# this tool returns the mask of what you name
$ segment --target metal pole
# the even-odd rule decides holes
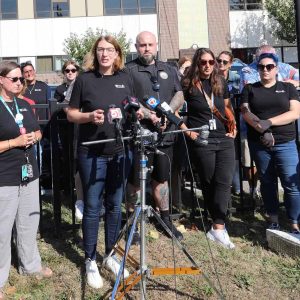
[[[296,40],[298,56],[298,68],[299,70],[300,53],[300,0],[294,0],[295,14],[296,32]]]
[[[140,263],[141,281],[140,285],[141,295],[141,300],[144,300],[146,296],[146,280],[145,271],[147,270],[146,259],[146,247],[145,230],[146,214],[147,210],[146,201],[146,185],[148,168],[147,165],[147,158],[143,150],[145,149],[143,149],[142,149],[140,157],[140,182],[141,204],[141,208],[140,231],[141,240],[140,249]],[[142,147],[143,148],[143,144]]]

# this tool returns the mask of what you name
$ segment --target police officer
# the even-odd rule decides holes
[[[138,57],[126,65],[127,70],[132,77],[135,93],[138,99],[142,99],[146,96],[152,96],[168,103],[175,113],[182,105],[184,100],[180,83],[175,69],[171,66],[163,62],[156,59],[157,53],[157,43],[155,35],[150,32],[145,31],[138,34],[136,38],[136,46]],[[170,171],[168,156],[172,162],[174,137],[166,134],[158,149],[167,155],[159,155],[155,154],[148,159],[153,163],[152,182],[152,192],[156,207],[159,209],[161,217],[179,241],[184,237],[172,224],[169,213],[169,191],[168,182]],[[144,117],[141,122],[142,126],[152,131],[161,123],[161,119],[157,117],[155,113],[143,107],[142,109]],[[129,180],[128,189],[129,202],[132,202],[132,197],[136,197],[136,193],[139,188],[138,173],[138,157],[136,157],[135,167]],[[159,129],[166,130],[176,129],[170,124],[165,124]]]

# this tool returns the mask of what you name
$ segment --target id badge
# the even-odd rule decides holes
[[[32,165],[28,163],[23,165],[22,164],[21,180],[23,182],[30,180],[28,179],[33,177],[33,172]]]
[[[214,119],[210,119],[209,122],[209,128],[212,132],[212,130],[216,130],[217,129],[216,124],[216,120]]]

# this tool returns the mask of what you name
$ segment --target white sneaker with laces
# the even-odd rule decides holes
[[[97,265],[95,260],[88,259],[87,258],[85,262],[86,268],[87,282],[90,287],[97,289],[99,289],[103,287],[103,281],[98,269]]]
[[[81,220],[83,219],[83,214],[84,204],[83,200],[77,200],[75,203],[75,215],[76,219],[80,221]]]
[[[228,233],[226,229],[216,229],[210,228],[212,229],[207,232],[207,237],[211,240],[216,242],[220,244],[224,247],[228,249],[234,249],[235,247],[235,246],[230,240]]]
[[[104,267],[110,271],[117,277],[118,273],[120,269],[121,265],[120,261],[117,259],[115,255],[113,255],[105,258],[103,262]],[[129,275],[128,269],[124,268],[124,278],[127,278]]]

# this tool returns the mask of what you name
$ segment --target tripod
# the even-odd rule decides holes
[[[146,185],[148,172],[146,150],[142,141],[141,140],[140,159],[140,185],[141,201],[140,205],[136,206],[134,211],[120,233],[116,243],[110,254],[116,253],[122,256],[121,265],[113,289],[110,299],[114,299],[119,300],[133,288],[136,284],[140,283],[141,299],[145,300],[146,288],[147,288],[146,283],[147,277],[152,276],[181,275],[197,275],[202,274],[206,280],[220,297],[223,297],[210,281],[208,277],[203,273],[199,266],[188,252],[178,240],[152,207],[146,205]],[[191,263],[192,267],[164,268],[149,268],[147,264],[145,228],[146,226],[146,217],[153,216],[173,240],[175,244],[185,255]],[[138,225],[138,219],[140,219],[140,234],[141,238],[140,245],[140,262],[138,262],[128,254],[132,243],[133,237]],[[136,269],[128,278],[122,280],[122,274],[125,267],[125,262],[126,262]],[[124,250],[119,244],[119,243],[126,233],[126,229],[131,227],[125,248]],[[202,130],[202,128],[191,128],[193,129],[181,130],[177,130],[161,133],[166,134],[180,133],[191,130],[196,131]],[[86,145],[114,141],[116,140],[114,139],[106,140],[83,143]],[[141,139],[145,137],[153,136],[153,132],[146,135],[141,134],[136,137]],[[123,140],[133,139],[131,137],[124,137]]]

